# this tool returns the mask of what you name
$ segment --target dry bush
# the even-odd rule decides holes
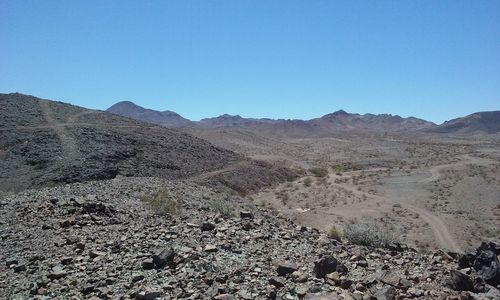
[[[167,190],[161,190],[152,194],[148,194],[141,197],[141,200],[149,205],[154,214],[163,215],[170,214],[174,214],[178,212],[181,206],[181,204],[179,200]]]
[[[215,199],[208,202],[210,210],[223,216],[224,217],[231,217],[235,215],[235,207],[233,203],[232,203],[228,200],[219,199]]]
[[[387,230],[380,228],[374,224],[370,223],[353,223],[351,224],[347,224],[344,228],[344,235],[350,242],[354,244],[368,246],[373,247],[384,248],[388,246],[393,243],[398,242],[396,236]]]
[[[316,167],[314,168],[310,168],[309,171],[311,173],[316,177],[326,177],[328,174],[328,170],[324,168]]]
[[[335,240],[340,241],[342,236],[342,233],[335,224],[332,224],[329,230],[328,229],[327,235],[330,239],[334,239]]]

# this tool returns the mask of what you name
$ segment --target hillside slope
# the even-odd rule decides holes
[[[64,103],[44,100],[31,96],[15,93],[13,94],[0,94],[0,190],[18,190],[52,183],[81,181],[95,179],[113,178],[118,175],[131,176],[153,176],[169,178],[186,178],[197,174],[222,168],[233,162],[242,160],[242,156],[231,151],[216,147],[207,142],[184,133],[99,111],[90,110]]]
[[[469,133],[486,133],[491,134],[500,132],[500,111],[488,111],[486,112],[477,112],[464,117],[458,118],[448,121],[437,127],[430,130],[431,132],[442,133],[471,134]]]

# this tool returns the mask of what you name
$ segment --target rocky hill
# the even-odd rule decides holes
[[[0,157],[0,190],[19,190],[24,188],[42,186],[46,184],[64,182],[78,182],[86,180],[112,178],[118,175],[129,176],[155,176],[169,178],[185,178],[202,173],[220,169],[234,162],[242,160],[242,156],[230,151],[216,147],[205,141],[180,132],[103,112],[86,109],[59,102],[44,100],[35,97],[19,94],[0,94]]]
[[[340,109],[339,111],[326,115],[320,118],[310,120],[311,123],[323,129],[339,130],[348,131],[346,130],[367,131],[377,131],[382,132],[387,131],[394,132],[417,131],[434,127],[436,124],[424,120],[412,117],[404,118],[396,115],[384,114],[374,115],[376,114],[364,114],[364,115],[348,113]]]
[[[460,254],[439,251],[423,255],[403,245],[392,243],[383,248],[365,247],[330,238],[314,229],[296,225],[274,211],[256,208],[239,198],[187,182],[175,182],[152,178],[119,178],[109,180],[81,183],[29,191],[3,198],[0,204],[0,299],[291,299],[499,299],[500,268],[497,256],[500,252],[500,243],[486,243],[472,253]]]
[[[212,118],[206,118],[199,121],[194,124],[195,126],[211,128],[233,127],[252,126],[263,124],[274,124],[280,121],[270,119],[260,118],[262,119],[252,118],[244,118],[238,115],[233,115],[225,114],[220,116]]]
[[[487,112],[480,112],[474,113],[464,117],[458,118],[445,122],[441,125],[437,127],[431,129],[430,132],[443,133],[463,134],[480,133],[486,133],[491,134],[500,132],[500,111],[489,111]]]
[[[191,122],[178,114],[174,112],[170,111],[158,111],[144,108],[133,103],[129,101],[123,101],[115,104],[107,109],[106,111],[115,114],[127,117],[146,122],[160,125],[166,127],[174,128],[179,127],[189,126]]]

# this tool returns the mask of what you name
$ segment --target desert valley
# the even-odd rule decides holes
[[[354,114],[340,110],[312,120],[252,119],[227,115],[192,122],[171,111],[161,112],[143,108],[131,102],[119,102],[104,112],[14,93],[0,95],[1,138],[0,143],[0,210],[1,258],[0,297],[7,299],[128,299],[258,299],[265,298],[276,299],[498,299],[500,238],[500,112],[479,112],[438,125],[424,120],[390,115]]]

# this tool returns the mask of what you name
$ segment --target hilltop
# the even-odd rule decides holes
[[[17,191],[25,188],[40,187],[50,184],[66,183],[113,178],[117,176],[138,177],[152,176],[173,179],[184,179],[209,174],[213,176],[202,176],[205,181],[210,180],[211,184],[221,184],[217,178],[223,176],[224,172],[209,173],[231,166],[232,180],[225,180],[222,184],[230,185],[239,190],[254,189],[257,184],[267,184],[293,176],[291,172],[267,164],[257,164],[239,154],[216,146],[206,141],[178,131],[96,110],[91,110],[59,102],[41,99],[23,94],[0,94],[0,118],[1,122],[0,157],[0,190],[9,191]],[[240,182],[238,175],[240,171],[254,174],[254,180],[247,180],[239,185],[233,182]]]
[[[466,134],[481,133],[485,133],[492,134],[500,132],[500,111],[489,111],[485,112],[477,112],[464,117],[458,118],[451,120],[445,122],[439,126],[431,129],[430,132],[443,133]]]

